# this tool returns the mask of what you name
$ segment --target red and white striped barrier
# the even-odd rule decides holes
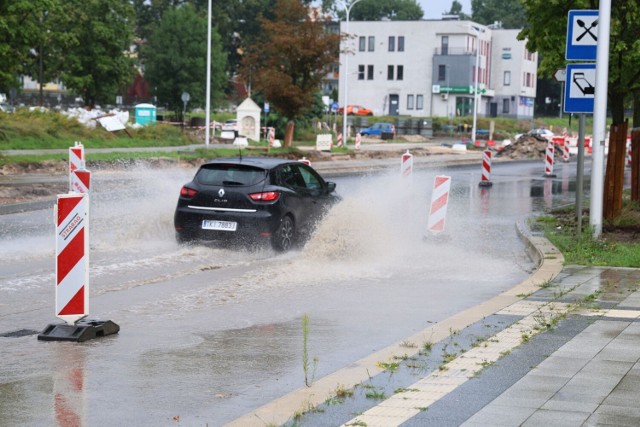
[[[357,133],[355,139],[355,149],[358,150],[360,149],[361,141],[362,138],[360,133]]]
[[[570,149],[569,142],[568,138],[565,137],[563,143],[563,162],[569,162],[570,160]]]
[[[443,232],[445,227],[445,222],[451,182],[451,177],[440,175],[435,177],[431,200],[431,204],[428,222],[428,231],[433,234],[437,234]]]
[[[78,169],[72,172],[71,179],[71,186],[70,191],[79,193],[84,194],[89,194],[90,190],[91,172],[84,169]]]
[[[552,140],[547,143],[545,154],[545,172],[544,177],[556,177],[553,173],[554,159],[554,144]]]
[[[343,138],[342,133],[338,133],[337,136],[337,141],[336,146],[340,148],[341,146],[342,148]]]
[[[72,187],[73,175],[74,171],[78,169],[84,169],[85,164],[85,160],[84,147],[82,143],[78,141],[76,141],[73,147],[69,147],[69,190],[73,191]]]
[[[483,153],[482,171],[481,180],[479,184],[481,186],[490,186],[493,184],[490,180],[492,153],[490,150],[485,150]]]
[[[57,203],[55,208],[56,228],[56,316],[71,325],[88,315],[89,303],[89,238],[88,234],[89,212],[89,199],[88,194],[69,193],[57,196]]]
[[[632,165],[632,146],[631,139],[629,136],[627,139],[627,157],[626,155],[627,161],[627,166],[631,167]]]
[[[311,166],[311,164],[310,160],[309,160],[304,157],[303,158],[299,160],[301,162],[309,166]]]
[[[405,154],[403,154],[401,158],[401,175],[404,177],[409,177],[412,175],[413,167],[413,155],[409,153],[408,149]]]

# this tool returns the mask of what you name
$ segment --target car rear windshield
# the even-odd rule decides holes
[[[231,185],[242,186],[254,185],[266,179],[267,173],[264,169],[245,165],[227,164],[215,164],[213,165],[204,165],[197,174],[196,178],[199,183],[204,185],[233,186]]]

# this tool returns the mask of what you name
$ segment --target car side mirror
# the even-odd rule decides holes
[[[336,183],[334,182],[327,182],[327,192],[328,194],[334,192],[336,188]]]

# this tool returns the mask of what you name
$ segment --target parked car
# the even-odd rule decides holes
[[[367,116],[371,116],[373,115],[373,111],[364,107],[357,105],[348,105],[347,108],[347,115]],[[343,107],[341,107],[337,109],[337,114],[344,114],[344,110]]]
[[[533,136],[540,138],[543,138],[549,140],[555,136],[553,132],[551,130],[544,128],[536,128],[527,132],[526,135]],[[517,140],[524,134],[517,134],[516,136],[515,134],[515,139]]]
[[[221,128],[222,131],[233,131],[235,132],[239,130],[238,125],[238,120],[236,119],[233,119],[225,121]]]
[[[394,124],[382,122],[373,124],[372,126],[360,130],[360,134],[364,136],[382,136],[383,133],[395,134],[395,129]]]
[[[341,199],[335,192],[336,183],[327,182],[312,168],[302,162],[275,158],[239,157],[213,160],[201,166],[192,181],[182,186],[174,217],[174,225],[178,242],[188,242],[196,239],[230,241],[249,244],[267,242],[277,251],[285,251],[309,237],[318,222],[333,204]]]

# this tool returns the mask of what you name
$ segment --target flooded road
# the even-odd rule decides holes
[[[409,181],[393,173],[333,178],[343,199],[319,226],[311,241],[303,249],[279,256],[267,249],[251,251],[232,250],[211,245],[178,246],[173,239],[172,217],[179,190],[195,171],[175,170],[135,170],[114,178],[113,173],[94,173],[90,226],[90,319],[115,321],[121,327],[120,334],[80,344],[38,341],[34,334],[54,322],[54,230],[52,209],[0,216],[0,425],[222,425],[267,402],[323,376],[516,285],[534,268],[515,230],[515,221],[535,212],[575,201],[575,164],[556,166],[557,179],[543,178],[541,163],[494,164],[492,189],[479,189],[480,167],[416,171]],[[445,233],[435,238],[427,235],[427,216],[434,176],[441,174],[453,176]],[[302,316],[309,317],[308,352],[313,362],[304,370]]]

